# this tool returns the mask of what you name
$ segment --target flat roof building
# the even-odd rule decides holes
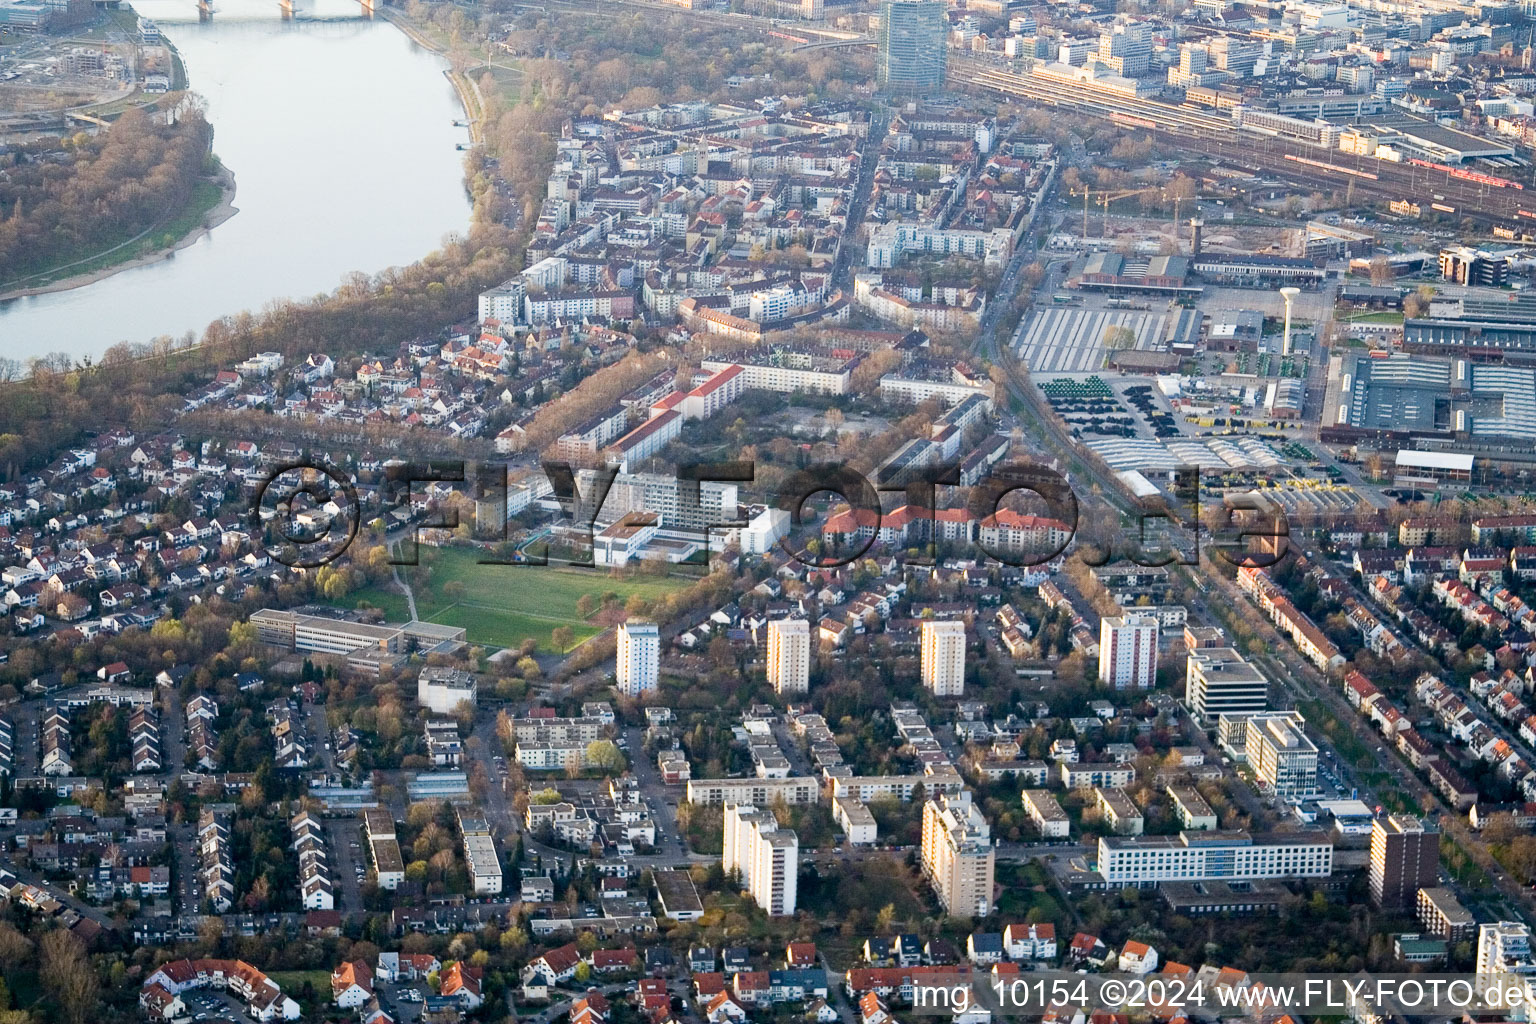
[[[1174,836],[1100,837],[1097,870],[1110,886],[1143,886],[1165,881],[1248,881],[1264,879],[1327,877],[1332,873],[1333,845],[1322,833],[1302,832],[1256,836],[1244,831],[1184,831]]]
[[[932,884],[941,904],[950,916],[965,919],[985,917],[991,912],[995,872],[994,852],[986,819],[972,803],[968,791],[953,797],[943,794],[924,805],[921,857],[924,872]]]
[[[1281,799],[1296,802],[1317,795],[1318,749],[1303,731],[1304,720],[1297,712],[1255,714],[1247,719],[1246,753],[1248,762],[1258,779]]]
[[[1199,721],[1210,721],[1223,714],[1240,715],[1262,712],[1267,709],[1268,683],[1264,676],[1230,646],[1196,648],[1189,651],[1186,660],[1186,682],[1185,703],[1191,714]]]
[[[1440,832],[1434,824],[1406,814],[1378,816],[1372,824],[1368,878],[1373,902],[1382,907],[1406,907],[1414,904],[1420,889],[1438,881]]]

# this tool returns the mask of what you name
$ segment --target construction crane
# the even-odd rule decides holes
[[[1133,196],[1149,193],[1160,193],[1167,198],[1168,190],[1163,186],[1150,186],[1139,189],[1119,191],[1104,190],[1072,189],[1069,194],[1075,197],[1081,195],[1084,199],[1083,222],[1083,237],[1087,238],[1090,199],[1096,197],[1102,209],[1104,222],[1103,235],[1108,237],[1109,211],[1110,204],[1119,200]],[[1174,194],[1171,198],[1174,205],[1173,223],[1177,232],[1180,205],[1185,201],[1198,201],[1198,195],[1187,197]]]
[[[1118,200],[1145,193],[1162,191],[1162,186],[1152,186],[1138,189],[1120,191],[1106,190],[1072,189],[1070,193],[1073,196],[1082,195],[1084,202],[1082,235],[1086,239],[1088,232],[1089,202],[1092,197],[1097,197],[1103,211],[1104,228],[1103,235],[1108,237],[1109,209],[1110,204]]]

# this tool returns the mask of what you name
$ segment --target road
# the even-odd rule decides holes
[[[68,907],[108,929],[115,929],[115,924],[110,916],[100,908],[90,906],[80,901],[56,885],[47,881],[41,873],[12,863],[6,863],[6,867],[19,881],[36,886],[44,890]]]

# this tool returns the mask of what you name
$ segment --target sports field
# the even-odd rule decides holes
[[[475,552],[455,549],[420,547],[420,566],[401,572],[414,591],[419,616],[428,621],[465,628],[471,643],[515,648],[530,637],[545,651],[554,649],[551,633],[560,626],[570,627],[573,638],[570,649],[602,631],[600,608],[605,595],[615,594],[621,607],[636,593],[649,601],[690,585],[685,578],[641,576],[625,579],[611,577],[606,571],[534,566],[481,565]],[[348,602],[367,598],[390,612],[405,605],[403,597],[392,592],[349,594]],[[576,608],[583,595],[590,595],[594,612],[585,619]]]

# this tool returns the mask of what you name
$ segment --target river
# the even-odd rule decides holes
[[[453,125],[465,117],[440,57],[416,45],[386,20],[363,20],[357,0],[298,0],[295,20],[281,21],[277,0],[215,0],[213,21],[199,24],[194,0],[134,0],[137,12],[155,20],[183,57],[192,89],[206,100],[216,153],[235,177],[237,214],[168,260],[133,268],[73,290],[16,299],[0,305],[0,355],[20,359],[55,352],[94,359],[114,343],[202,331],[214,318],[248,309],[257,313],[273,299],[308,297],[334,289],[346,274],[412,263],[469,224],[470,204],[462,186],[465,129]]]

